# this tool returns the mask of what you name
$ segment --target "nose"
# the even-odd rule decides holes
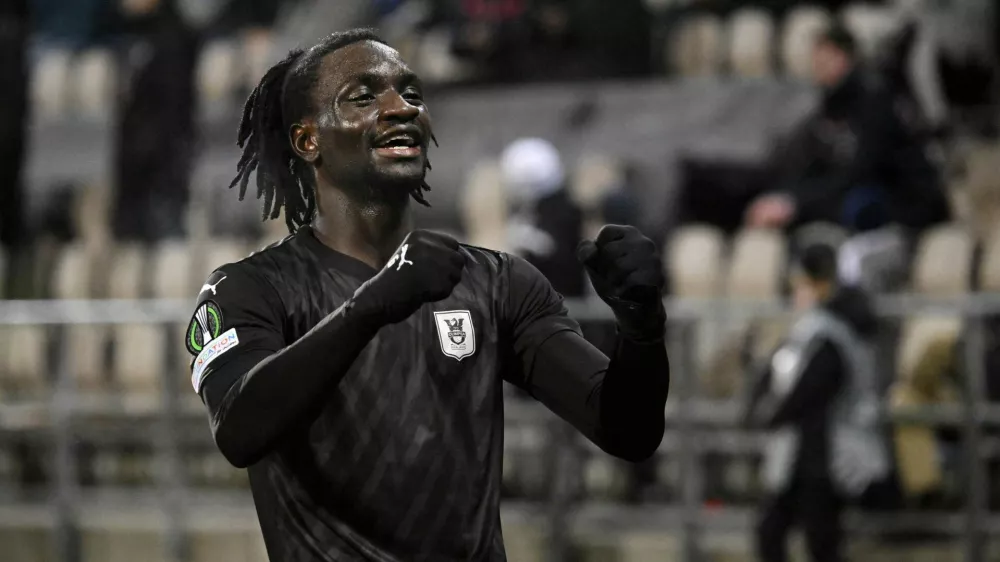
[[[414,120],[420,114],[420,109],[416,106],[410,103],[395,91],[383,94],[381,102],[380,118],[392,121],[408,122]]]

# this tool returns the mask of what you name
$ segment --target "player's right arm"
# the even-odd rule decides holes
[[[211,427],[218,448],[232,465],[243,468],[255,463],[269,453],[284,433],[315,418],[329,395],[382,326],[408,318],[421,304],[446,298],[460,278],[464,263],[455,241],[419,231],[410,234],[385,269],[363,285],[347,301],[300,338],[286,346],[285,320],[288,316],[274,287],[244,262],[225,266],[211,275],[199,297],[198,308],[185,334],[190,351],[197,354],[192,364],[192,383],[211,413]],[[408,243],[407,260],[398,259]],[[215,317],[220,325],[212,326]]]

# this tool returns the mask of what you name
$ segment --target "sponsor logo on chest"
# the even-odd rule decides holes
[[[475,353],[476,345],[475,332],[470,312],[466,310],[456,310],[450,311],[434,312],[436,326],[442,352],[447,356],[452,357],[459,361]]]

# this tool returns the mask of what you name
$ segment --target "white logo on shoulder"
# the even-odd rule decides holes
[[[466,309],[453,311],[434,312],[436,325],[442,352],[446,355],[461,361],[462,359],[475,353],[476,345],[475,332],[470,312]]]
[[[224,276],[220,279],[214,284],[204,284],[199,292],[199,294],[203,293],[208,290],[212,291],[213,296],[217,296],[217,288],[219,284],[227,278],[227,276]]]
[[[406,256],[409,244],[403,244],[399,251],[392,256],[386,265],[386,269],[389,269],[396,265],[396,270],[399,271],[403,265],[413,265],[412,261],[407,259]],[[398,259],[398,265],[396,264]]]
[[[196,392],[200,392],[200,387],[202,383],[206,368],[215,360],[222,355],[238,345],[239,341],[235,328],[232,328],[213,340],[205,344],[203,349],[195,359],[192,368],[192,384]]]

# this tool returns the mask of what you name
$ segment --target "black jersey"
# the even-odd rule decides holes
[[[502,383],[505,379],[529,391],[602,445],[599,387],[610,360],[582,339],[577,323],[568,317],[561,298],[532,266],[517,257],[464,245],[468,260],[461,282],[446,300],[425,305],[404,322],[379,327],[337,383],[312,400],[319,406],[296,414],[295,423],[248,467],[250,483],[270,559],[276,562],[321,561],[505,561],[499,514],[503,429]],[[307,227],[282,242],[213,273],[203,287],[185,338],[192,355],[192,382],[218,423],[251,370],[302,338],[315,337],[316,328],[378,271],[321,243]],[[250,411],[266,413],[308,373],[329,369],[318,356],[279,373],[280,383]],[[252,440],[264,417],[245,416],[236,430]],[[551,358],[546,341],[565,341],[559,358]],[[323,342],[335,353],[340,341]]]

